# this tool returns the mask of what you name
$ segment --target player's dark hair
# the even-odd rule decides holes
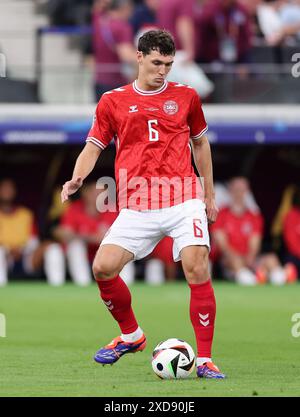
[[[172,36],[168,31],[164,30],[150,30],[145,33],[139,38],[138,45],[138,51],[142,52],[144,56],[145,55],[149,55],[152,51],[156,50],[162,55],[175,55],[176,50],[174,40]]]

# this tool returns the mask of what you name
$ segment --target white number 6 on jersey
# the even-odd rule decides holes
[[[158,125],[158,121],[156,119],[154,120],[148,120],[149,139],[149,141],[158,141],[159,139],[159,132],[151,126],[154,125],[152,124]]]

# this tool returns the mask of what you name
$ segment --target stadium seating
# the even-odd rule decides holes
[[[39,26],[46,25],[48,20],[46,16],[39,15],[35,14],[35,8],[33,0],[1,0],[0,5],[0,46],[1,50],[6,56],[9,74],[10,78],[31,81],[35,80],[35,74],[36,30]]]
[[[93,101],[92,80],[92,74],[88,67],[82,65],[82,55],[80,51],[73,48],[69,37],[64,34],[56,33],[43,33],[39,46],[37,33],[39,28],[48,26],[49,20],[45,14],[40,14],[33,0],[0,0],[0,51],[6,56],[8,77],[12,80],[23,81],[18,87],[23,98],[19,99],[11,96],[8,92],[10,84],[6,82],[0,92],[0,102],[24,101],[24,98],[31,102],[38,99],[32,95],[33,86],[24,82],[39,82],[39,99],[45,103],[69,103],[73,102],[88,103]],[[39,58],[42,72],[39,72]]]

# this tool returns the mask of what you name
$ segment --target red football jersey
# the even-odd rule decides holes
[[[227,207],[219,211],[217,220],[210,228],[211,232],[222,230],[227,237],[230,247],[236,252],[241,255],[246,255],[249,250],[249,239],[254,235],[262,235],[263,231],[263,217],[258,213],[254,213],[248,210],[246,210],[243,214],[239,215],[234,213]]]
[[[70,205],[62,217],[61,221],[61,225],[70,229],[74,232],[79,234],[86,235],[92,235],[97,233],[103,229],[107,229],[110,227],[117,217],[118,213],[114,212],[109,212],[102,213],[98,212],[96,216],[92,216],[87,213],[83,203],[81,200],[77,200]]]
[[[114,139],[116,146],[115,174],[117,183],[119,210],[125,207],[138,210],[155,209],[171,206],[195,197],[202,198],[203,194],[201,186],[192,166],[190,140],[199,140],[207,130],[207,125],[202,110],[201,101],[195,90],[188,86],[166,81],[160,89],[153,91],[144,91],[139,89],[136,82],[105,93],[99,101],[96,111],[93,125],[86,140],[93,143],[103,149]]]
[[[92,216],[87,213],[83,203],[81,200],[77,200],[70,205],[64,214],[61,219],[61,225],[66,228],[80,235],[93,235],[99,233],[105,233],[116,219],[119,213],[106,211],[105,213],[100,213],[98,212],[96,216]],[[88,255],[90,260],[92,260],[96,254],[99,244],[88,244]]]
[[[300,258],[300,211],[297,207],[292,207],[284,219],[283,228],[283,233],[284,239],[288,252],[296,257]]]

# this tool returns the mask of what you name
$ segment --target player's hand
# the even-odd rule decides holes
[[[76,178],[66,182],[63,186],[61,194],[61,199],[62,203],[63,203],[68,200],[69,196],[73,194],[82,186],[83,182],[82,178],[80,177],[78,177]]]
[[[256,258],[254,254],[247,254],[245,257],[245,261],[246,265],[248,268],[252,268],[254,267]]]
[[[215,200],[214,198],[205,197],[204,201],[206,205],[206,212],[209,225],[210,224],[215,222],[217,218],[219,210],[216,205]]]

